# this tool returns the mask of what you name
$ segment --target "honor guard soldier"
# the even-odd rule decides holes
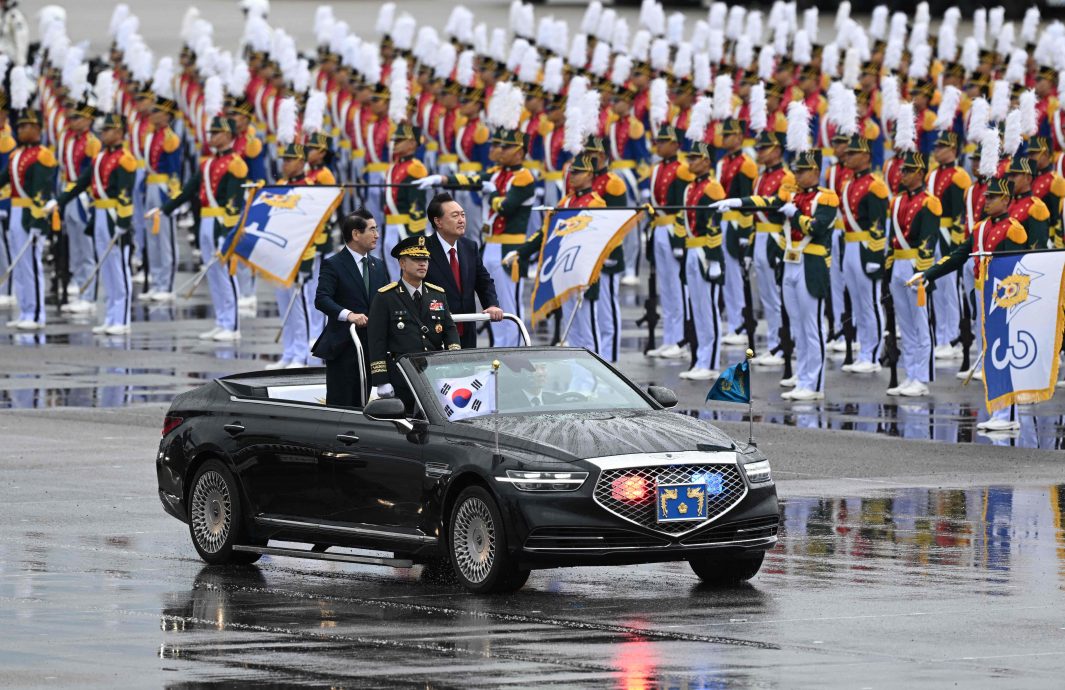
[[[10,93],[19,145],[11,154],[7,165],[0,173],[0,188],[11,184],[11,214],[8,220],[8,231],[14,265],[13,274],[19,316],[5,325],[23,330],[39,330],[45,326],[45,276],[43,268],[44,233],[49,226],[45,206],[52,200],[56,183],[57,161],[53,151],[41,145],[42,115],[28,105],[32,86],[26,67],[14,67],[10,74]]]
[[[680,343],[684,338],[684,299],[681,279],[684,238],[677,233],[679,215],[673,210],[664,210],[655,214],[653,222],[652,253],[662,315],[663,332],[661,346],[646,352],[651,357],[677,358],[685,356]],[[659,161],[652,169],[650,179],[650,201],[655,208],[683,205],[684,181],[677,177],[682,164],[678,156],[680,144],[677,128],[668,123],[661,123],[656,133],[655,146]],[[656,79],[652,86],[651,100],[656,101],[660,80]],[[661,83],[659,88],[664,89],[665,85]]]
[[[767,323],[766,350],[752,362],[770,367],[784,364],[784,356],[775,353],[780,347],[782,318],[781,307],[781,293],[776,277],[776,267],[780,260],[784,216],[774,209],[768,208],[754,212],[754,237],[746,252],[752,256],[762,310]],[[754,205],[759,205],[757,200],[780,196],[782,191],[794,190],[795,181],[792,173],[783,163],[783,135],[773,130],[771,123],[768,128],[758,134],[755,147],[761,171],[753,183]]]
[[[1032,195],[1041,200],[1048,209],[1049,240],[1048,247],[1053,248],[1065,248],[1065,240],[1062,229],[1062,201],[1065,196],[1065,178],[1058,174],[1054,164],[1054,154],[1046,137],[1036,136],[1028,140],[1027,151],[1035,177],[1031,184]]]
[[[940,239],[942,208],[940,198],[930,192],[923,181],[928,168],[923,155],[916,151],[895,149],[901,164],[901,190],[891,201],[889,218],[891,243],[886,268],[890,273],[890,287],[898,328],[901,335],[901,362],[907,374],[899,386],[887,389],[887,395],[909,397],[929,395],[928,384],[935,379],[933,348],[936,341],[932,332],[932,320],[930,310],[906,284],[914,274],[928,270],[934,262],[936,248]]]
[[[941,207],[939,237],[936,254],[937,259],[950,253],[953,247],[964,239],[965,230],[963,222],[965,192],[972,183],[969,174],[957,164],[959,141],[957,134],[952,128],[940,129],[935,140],[932,154],[938,166],[928,173],[927,186],[928,192],[939,200]],[[936,359],[961,358],[961,346],[952,345],[959,337],[961,312],[958,289],[950,290],[942,285],[932,295],[933,309],[937,344],[935,354]]]
[[[230,273],[219,253],[226,237],[237,225],[244,198],[243,184],[248,174],[247,164],[232,149],[235,133],[235,124],[229,118],[213,117],[209,126],[211,155],[203,156],[196,174],[186,182],[181,192],[161,207],[148,210],[149,217],[161,213],[169,216],[181,206],[198,196],[200,207],[199,239],[214,311],[215,327],[199,335],[200,339],[230,342],[240,339],[238,304],[240,293],[236,279]]]
[[[888,188],[881,176],[871,170],[871,140],[876,139],[876,132],[868,130],[851,135],[844,160],[845,164],[854,172],[854,177],[845,184],[839,206],[845,223],[843,257],[845,285],[850,297],[860,350],[854,363],[843,365],[842,370],[855,373],[868,373],[881,370],[878,360],[883,334],[883,311],[880,303],[885,244],[884,227],[888,203]]]
[[[391,186],[384,190],[385,208],[385,232],[383,241],[386,253],[385,263],[390,277],[399,277],[399,265],[391,249],[409,237],[423,236],[427,225],[425,213],[425,192],[414,184],[427,177],[427,171],[423,163],[414,156],[419,140],[418,133],[409,122],[397,122],[392,139],[392,160],[385,177]]]
[[[1029,158],[1019,154],[1012,157],[1005,173],[1011,184],[1012,201],[1009,210],[1009,215],[1025,227],[1029,249],[1046,249],[1048,244],[1050,212],[1042,200],[1033,195],[1032,185],[1034,178],[1033,171]]]
[[[90,129],[97,112],[88,102],[87,82],[76,84],[71,84],[69,94],[79,94],[69,102],[66,112],[66,126],[60,134],[57,144],[61,189],[64,193],[73,188],[81,175],[101,149],[100,141]],[[67,234],[71,283],[69,287],[70,301],[61,306],[61,311],[79,313],[95,310],[96,281],[91,289],[86,284],[95,266],[95,252],[89,226],[91,210],[89,209],[90,199],[83,192],[75,202],[67,205],[63,214],[63,227]],[[79,296],[75,296],[80,288],[84,288]],[[77,75],[88,77],[87,72]]]
[[[479,187],[485,192],[484,203],[488,206],[482,259],[494,282],[500,309],[521,318],[522,282],[520,275],[515,279],[502,262],[502,258],[525,243],[531,210],[535,196],[535,179],[531,171],[525,167],[525,136],[518,126],[523,101],[522,92],[514,86],[497,86],[493,98],[501,101],[489,105],[489,112],[502,111],[491,139],[491,157],[497,164],[484,175],[459,173],[447,178],[437,175],[430,175],[422,179],[419,186],[423,190],[441,184]],[[520,345],[520,335],[515,324],[504,322],[491,322],[492,345],[498,347],[511,347]]]
[[[7,184],[0,188],[0,270],[7,270],[13,258],[7,224],[11,210],[11,185]],[[0,170],[7,170],[11,154],[17,146],[8,121],[8,100],[6,91],[0,85]],[[8,307],[16,303],[12,280],[7,280],[0,288],[0,307]],[[0,56],[0,83],[6,80],[8,69],[4,56]]]
[[[747,254],[752,223],[751,216],[734,210],[728,210],[722,213],[721,220],[725,241],[725,265],[726,277],[724,286],[726,315],[732,336],[738,332],[743,323],[743,307],[745,303],[743,287],[743,274],[747,269],[744,258]],[[735,118],[730,117],[720,120],[718,130],[721,134],[722,154],[716,165],[715,176],[723,188],[728,199],[739,199],[752,195],[754,180],[757,176],[757,164],[743,150],[745,123]],[[748,338],[726,337],[722,339],[724,344],[745,344]]]
[[[1024,226],[1010,214],[1012,193],[1011,182],[1001,176],[990,180],[985,195],[984,213],[986,217],[977,224],[970,236],[952,250],[950,255],[940,260],[925,272],[915,274],[908,283],[915,287],[930,283],[965,266],[971,254],[998,251],[1022,251],[1030,248],[1029,239]],[[1015,405],[993,412],[988,420],[977,424],[977,428],[984,431],[1014,431],[1020,429],[1020,425],[1016,418]],[[974,263],[974,288],[978,293],[983,290],[984,278],[981,260]],[[978,330],[983,331],[982,320]]]
[[[466,51],[459,57],[460,83],[467,84],[462,87],[456,122],[456,153],[458,157],[458,172],[465,175],[482,174],[489,166],[490,132],[483,120],[484,89],[474,83],[472,73],[469,82],[461,82],[470,51]],[[483,215],[481,194],[466,190],[456,191],[454,198],[463,208],[467,217],[467,226],[465,236],[480,245],[482,241],[481,232],[481,219]],[[558,201],[556,196],[551,202]]]
[[[457,329],[452,319],[443,288],[424,282],[430,256],[424,235],[407,237],[394,247],[391,253],[400,265],[400,280],[380,288],[370,307],[368,334],[371,379],[380,397],[398,396],[409,410],[413,410],[414,398],[402,375],[397,374],[395,360],[405,354],[432,351],[461,349]]]
[[[833,351],[842,352],[846,350],[846,343],[843,335],[843,314],[845,306],[845,284],[843,274],[842,248],[844,243],[844,221],[837,207],[837,212],[833,227],[832,252],[835,258],[829,267],[832,299],[832,333],[837,335],[827,346]],[[835,132],[829,140],[834,158],[834,162],[826,168],[824,175],[824,185],[836,193],[837,198],[841,198],[843,187],[853,176],[853,171],[841,162],[849,142],[849,136],[840,132]],[[829,123],[827,115],[821,122]]]
[[[130,274],[130,255],[132,248],[133,193],[138,167],[137,160],[124,146],[126,122],[122,114],[106,111],[113,102],[113,85],[111,72],[102,72],[97,78],[95,90],[98,103],[104,117],[100,135],[103,148],[93,159],[90,167],[83,172],[74,186],[59,197],[57,204],[63,208],[87,189],[91,194],[93,212],[93,235],[96,252],[100,262],[100,278],[106,296],[106,313],[103,323],[92,329],[94,333],[112,336],[130,333],[132,289],[132,278]]]
[[[629,206],[637,206],[640,200],[640,169],[646,172],[650,157],[647,147],[647,139],[644,125],[633,113],[633,104],[637,93],[629,79],[632,67],[632,58],[620,53],[615,58],[611,74],[613,101],[608,112],[605,136],[605,145],[609,159],[609,169],[623,181],[625,188],[625,203]],[[628,285],[639,285],[636,272],[640,251],[640,232],[635,230],[626,235],[623,246],[624,269],[614,269],[625,273],[621,283]]]
[[[624,240],[622,246],[615,248],[604,261],[598,281],[585,293],[585,298],[597,301],[596,317],[599,323],[600,346],[596,353],[611,362],[617,362],[621,327],[618,294],[618,276],[626,270]],[[595,166],[592,189],[604,202],[607,208],[625,207],[627,203],[627,186],[621,177],[609,169],[604,139],[590,135],[585,153],[589,154]],[[638,235],[638,231],[634,229],[626,237]]]
[[[686,165],[680,172],[681,179],[688,180],[683,192],[683,206],[692,207],[677,214],[686,231],[685,244],[685,270],[687,290],[697,342],[694,364],[690,369],[679,374],[680,378],[691,380],[710,380],[719,375],[718,369],[721,346],[721,321],[719,311],[720,290],[724,279],[722,237],[721,231],[710,205],[724,198],[724,191],[719,183],[712,175],[712,152],[705,140],[705,132],[710,116],[709,110],[710,102],[706,100],[696,104],[693,109],[690,126],[686,136],[691,142]]]
[[[177,111],[172,89],[172,67],[168,57],[159,62],[153,81],[155,100],[149,119],[151,127],[144,145],[146,173],[146,208],[158,208],[179,192],[183,161],[180,137],[172,127]],[[150,223],[146,233],[146,242],[149,271],[149,290],[146,294],[153,302],[168,302],[175,298],[174,287],[177,269],[178,253],[174,223],[170,217],[157,216]]]

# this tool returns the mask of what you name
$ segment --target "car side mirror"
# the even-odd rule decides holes
[[[406,419],[406,410],[403,401],[397,398],[376,398],[365,405],[363,412],[364,416],[375,421],[391,421]]]
[[[668,409],[674,407],[678,404],[678,398],[674,391],[666,387],[660,386],[649,386],[647,392],[651,398],[663,407]]]

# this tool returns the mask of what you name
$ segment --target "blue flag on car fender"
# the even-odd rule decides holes
[[[706,401],[713,400],[738,403],[750,403],[751,399],[750,392],[750,372],[749,363],[746,359],[740,363],[732,366],[725,370],[717,380],[706,396]]]
[[[1039,252],[993,255],[987,264],[984,285],[981,292],[985,351],[983,363],[984,382],[988,411],[994,411],[1015,404],[1027,404],[1041,402],[1053,396],[1058,379],[1059,357],[1065,325],[1065,251],[1039,251]]]

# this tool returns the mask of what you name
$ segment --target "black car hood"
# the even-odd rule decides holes
[[[463,423],[491,432],[498,427],[500,443],[568,460],[627,454],[698,450],[731,449],[735,447],[733,441],[720,430],[701,420],[674,412],[621,410],[617,411],[598,411],[520,416],[478,417]]]

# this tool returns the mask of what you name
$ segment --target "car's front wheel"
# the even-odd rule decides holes
[[[692,556],[688,560],[691,567],[698,577],[708,584],[719,586],[729,586],[736,585],[751,579],[759,572],[764,559],[764,552],[759,552],[755,555],[746,555],[738,557],[722,558],[711,554]]]
[[[232,546],[241,543],[243,520],[239,489],[235,479],[227,467],[218,460],[208,460],[195,473],[189,497],[189,527],[193,543],[200,557],[209,564],[248,564],[257,561],[261,554],[233,551]]]
[[[456,501],[451,512],[448,531],[450,556],[458,582],[469,591],[476,593],[499,593],[516,591],[524,585],[529,576],[529,570],[519,568],[507,549],[507,539],[502,516],[494,499],[486,489],[478,486],[470,486],[463,490]]]

